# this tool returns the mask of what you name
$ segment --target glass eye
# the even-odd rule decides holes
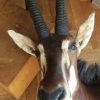
[[[68,48],[70,50],[76,50],[77,48],[75,44],[75,42],[72,43],[71,42]]]

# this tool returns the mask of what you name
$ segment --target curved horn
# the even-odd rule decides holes
[[[44,38],[49,36],[49,31],[44,21],[42,16],[41,15],[40,11],[37,6],[35,0],[27,0],[26,2],[26,6],[28,10],[29,10],[35,25],[36,29],[36,30],[38,33],[40,39]]]
[[[65,2],[66,4],[65,0],[56,0],[56,27],[55,28],[56,34],[65,35],[66,35],[70,32],[68,32],[67,21],[67,15],[66,17],[67,13],[66,15],[67,10],[66,12]]]

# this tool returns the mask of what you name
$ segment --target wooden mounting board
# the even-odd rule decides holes
[[[39,67],[38,60],[37,61],[36,57],[29,57],[31,56],[25,53],[14,44],[12,40],[9,36],[7,32],[7,30],[12,29],[18,32],[28,36],[34,40],[36,43],[37,41],[37,36],[35,31],[34,26],[29,13],[22,8],[17,6],[12,0],[1,0],[0,3],[0,83],[4,85],[7,90],[9,90],[13,96],[13,97],[20,98],[23,93],[24,93],[26,89],[38,73],[40,69]],[[3,87],[0,84],[1,88]],[[2,91],[4,90],[2,89],[1,89]],[[5,97],[6,99],[6,94]]]

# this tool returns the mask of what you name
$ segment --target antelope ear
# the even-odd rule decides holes
[[[13,40],[17,46],[29,54],[35,56],[35,45],[33,41],[29,38],[23,35],[18,33],[13,30],[8,30],[8,33],[9,35]]]
[[[88,43],[92,35],[92,33],[94,29],[95,13],[93,12],[89,17],[79,28],[78,34],[76,38],[76,46],[78,47],[79,51],[80,52]]]

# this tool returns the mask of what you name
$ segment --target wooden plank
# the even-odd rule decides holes
[[[48,4],[50,4],[48,6],[50,10],[51,17],[52,21],[51,19],[52,26],[51,29],[52,27],[51,32],[51,33],[55,33],[55,20],[56,14],[55,10],[56,6],[55,8],[56,2],[56,0],[48,0]]]
[[[25,0],[14,0],[14,1],[16,4],[17,5],[20,7],[21,7],[25,9],[26,9]]]
[[[80,58],[81,58],[89,62],[96,63],[100,64],[100,49],[85,49],[87,50],[83,50],[80,56]]]
[[[80,0],[76,0],[74,3],[74,0],[69,0],[69,3],[70,1],[72,11],[74,18],[77,29],[79,29],[77,28],[81,25],[79,24],[82,24],[93,10],[92,6],[91,6],[90,2],[80,2]]]
[[[3,6],[4,8],[4,6],[7,1],[8,0],[0,0],[0,8],[1,10]]]
[[[37,100],[37,95],[40,82],[41,78],[41,73],[40,71],[32,82],[27,89],[26,94],[26,96],[27,100]]]
[[[82,1],[92,1],[90,0],[79,0]]]
[[[9,88],[5,87],[1,82],[0,85],[0,100],[6,100],[11,99],[16,100],[8,89]]]
[[[28,80],[25,76],[24,78],[23,75],[29,75],[29,73],[33,71],[34,72],[34,75],[37,73],[34,71],[38,70],[38,67],[34,70],[30,70],[34,67],[30,68],[29,66],[30,71],[29,69],[28,71],[28,65],[27,67],[23,66],[28,59],[29,57],[29,55],[25,53],[15,45],[9,36],[8,37],[7,31],[8,29],[12,29],[25,35],[27,35],[32,38],[33,38],[34,41],[37,42],[37,37],[34,27],[33,23],[29,14],[29,13],[20,7],[16,6],[13,0],[0,0],[0,82],[6,87],[10,86],[9,87],[11,90],[11,88],[15,89],[17,92],[14,94],[12,94],[16,96],[15,97],[21,96],[22,94],[28,86],[31,81],[32,81],[33,73],[28,78]],[[22,88],[21,89],[23,90],[20,90],[17,86],[16,83],[17,85],[16,80],[21,85],[21,79],[25,80],[23,79],[26,78],[26,81],[22,81],[24,84]],[[23,96],[23,98],[20,99],[23,100],[25,99],[25,96]],[[18,94],[16,94],[19,90],[21,92]],[[2,96],[0,96],[0,100],[2,100]],[[8,98],[12,100],[13,100],[14,96],[13,98]],[[0,92],[0,93],[4,93],[2,92]],[[23,72],[25,71],[26,73]],[[16,87],[15,86],[13,85],[16,85]],[[25,83],[23,82],[27,82]],[[17,87],[17,89],[14,88],[16,88]],[[13,91],[12,93],[14,93]],[[7,98],[6,100],[8,100]],[[18,89],[18,91],[17,90]]]
[[[95,9],[96,15],[95,22],[95,26],[94,31],[91,42],[92,42],[92,45],[94,49],[99,49],[100,47],[100,9]]]
[[[75,23],[72,12],[71,6],[69,0],[67,5],[68,7],[68,20],[69,30],[71,30],[71,31],[76,29]],[[53,26],[52,27],[56,26],[55,25],[55,22],[56,10],[55,11],[56,5],[56,0],[48,0],[49,2],[49,6],[52,19]],[[54,28],[52,29],[53,31],[54,33]],[[67,3],[67,2],[66,1],[66,3]]]
[[[74,0],[69,0],[71,7],[73,15],[77,29],[78,27],[79,26],[81,21],[82,21],[82,19],[83,13],[81,16],[81,10],[82,12],[80,2],[81,1],[77,0],[74,2]]]
[[[37,57],[31,57],[22,68],[11,83],[8,87],[11,92],[14,96],[14,98],[15,96],[18,100],[25,91],[29,85],[35,77],[40,70],[40,68],[38,64],[38,62],[36,58]]]
[[[1,81],[4,85],[8,86],[12,81],[20,70],[25,63],[28,59],[30,57],[29,55],[25,53],[15,45],[10,37],[8,36],[7,31],[9,29],[11,29],[16,30],[16,31],[21,33],[30,37],[34,40],[36,41],[37,40],[36,36],[37,37],[33,24],[33,23],[30,17],[29,13],[28,13],[23,9],[13,4],[14,3],[7,0],[7,2],[3,4],[2,9],[0,9],[0,83]],[[5,77],[7,78],[4,78]]]
[[[49,1],[47,0],[37,0],[37,6],[39,6],[39,8],[43,17],[44,17],[44,19],[50,31],[51,30],[52,30],[53,23],[51,22],[53,21],[51,15],[49,4]]]
[[[67,3],[68,9],[68,20],[69,30],[71,31],[75,31],[76,30],[76,26],[75,21],[71,7],[71,5],[69,1],[69,0],[68,1],[68,5]]]

